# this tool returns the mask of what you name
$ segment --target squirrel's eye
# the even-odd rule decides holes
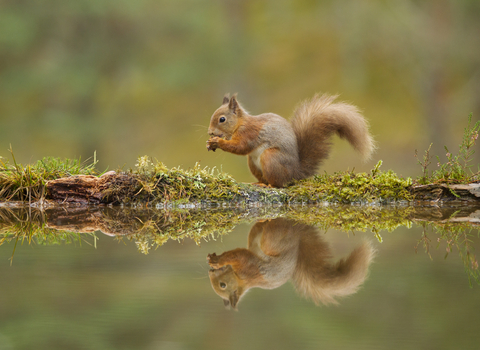
[[[220,124],[221,123],[225,122],[226,118],[222,116],[219,120]]]
[[[226,284],[222,282],[221,281],[220,286],[223,290],[224,289],[226,288]]]

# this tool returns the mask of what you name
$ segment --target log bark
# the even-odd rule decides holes
[[[480,203],[480,183],[471,183],[469,184],[454,184],[450,185],[444,184],[432,184],[411,186],[410,192],[413,194],[416,201],[439,202],[451,202],[466,203],[470,202],[475,203]]]
[[[106,173],[99,177],[88,175],[79,175],[48,181],[46,185],[47,193],[47,199],[58,202],[82,204],[113,204],[122,202],[122,196],[127,198],[138,186],[138,180],[134,177],[127,174],[120,174],[112,171]]]

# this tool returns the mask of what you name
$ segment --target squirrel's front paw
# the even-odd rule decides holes
[[[217,269],[220,267],[219,264],[219,257],[214,253],[212,254],[208,254],[207,257],[207,261],[211,268]]]
[[[218,147],[218,143],[220,139],[219,137],[213,136],[215,137],[211,137],[207,142],[207,150],[210,151],[210,150],[215,151]]]

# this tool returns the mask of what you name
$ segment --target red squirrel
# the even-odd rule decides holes
[[[317,95],[299,105],[294,112],[291,122],[278,115],[271,113],[266,113],[254,116],[249,114],[240,104],[235,94],[231,98],[225,96],[222,104],[212,115],[208,131],[210,138],[207,142],[207,150],[214,151],[218,148],[231,153],[241,155],[247,155],[249,167],[252,173],[258,180],[257,184],[275,187],[283,187],[296,180],[307,178],[314,175],[322,161],[327,158],[331,147],[330,139],[333,133],[337,133],[339,137],[347,139],[352,146],[367,160],[375,148],[374,142],[369,132],[367,122],[359,111],[357,107],[343,102],[334,102],[337,96],[324,95]]]
[[[237,309],[237,305],[240,300],[250,288],[275,289],[290,280],[299,294],[312,300],[317,305],[321,303],[325,304],[338,303],[337,298],[351,295],[357,291],[366,279],[369,267],[375,254],[375,250],[369,241],[365,241],[351,252],[349,256],[334,263],[329,245],[322,237],[318,228],[282,218],[260,221],[253,226],[248,237],[248,248],[239,248],[225,252],[221,255],[209,254],[207,260],[211,268],[209,276],[213,289],[223,300],[225,307]]]

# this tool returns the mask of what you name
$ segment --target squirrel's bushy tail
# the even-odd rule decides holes
[[[297,291],[305,297],[311,299],[318,305],[320,302],[324,304],[337,303],[336,298],[346,296],[355,293],[363,283],[367,276],[369,266],[373,259],[375,251],[370,242],[366,241],[354,250],[346,259],[342,259],[337,263],[333,265],[327,263],[322,259],[315,261],[316,259],[311,252],[307,254],[300,252],[296,270],[292,279]],[[313,249],[307,247],[304,249]]]
[[[333,103],[337,96],[324,95],[316,95],[310,100],[305,101],[296,108],[291,123],[297,138],[301,167],[302,177],[308,177],[314,175],[316,170],[323,160],[327,158],[330,150],[330,138],[333,133],[337,133],[339,137],[347,139],[352,146],[367,160],[375,148],[373,140],[368,131],[368,124],[356,106],[341,102]]]

